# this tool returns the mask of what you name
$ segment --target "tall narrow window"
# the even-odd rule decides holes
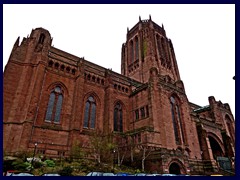
[[[138,60],[139,56],[139,44],[138,39],[136,36],[135,43],[135,60]]]
[[[172,119],[174,131],[175,138],[176,144],[181,144],[180,132],[179,121],[179,117],[180,113],[178,108],[177,103],[174,97],[171,97],[170,99],[171,109]]]
[[[39,38],[39,43],[42,44],[43,44],[45,37],[46,36],[42,33]]]
[[[146,117],[149,117],[149,108],[147,104],[146,109]]]
[[[157,45],[159,56],[161,56],[161,44],[159,35],[155,36],[157,37]]]
[[[122,107],[120,103],[117,103],[114,108],[114,131],[122,132],[123,130],[123,122],[122,111]]]
[[[141,118],[145,118],[145,112],[144,107],[141,107],[140,110],[141,114]]]
[[[133,42],[131,39],[130,44],[130,63],[131,65],[134,61],[134,49]]]
[[[59,123],[60,121],[61,110],[62,108],[63,96],[61,88],[62,87],[56,86],[52,92],[51,93],[49,98],[47,110],[45,118],[45,121],[50,122]]]
[[[135,110],[135,119],[138,120],[139,118],[139,109]]]
[[[166,54],[165,45],[165,41],[162,37],[161,40],[161,45],[162,55],[164,59],[166,58]]]
[[[93,129],[95,128],[96,114],[96,104],[94,99],[91,95],[87,100],[85,106],[84,121],[84,128],[89,128]]]
[[[174,130],[174,132],[176,144],[179,144],[179,138],[177,124],[175,117],[174,110],[174,105],[175,104],[171,103],[171,109],[172,119]]]
[[[185,139],[184,128],[180,113],[180,111],[178,105],[176,105],[176,111],[179,123],[180,124],[180,128],[182,136],[183,143],[186,143]]]
[[[63,98],[61,94],[58,96],[58,98],[56,106],[56,110],[55,115],[54,122],[59,122],[60,120],[60,115],[61,111],[62,103]]]

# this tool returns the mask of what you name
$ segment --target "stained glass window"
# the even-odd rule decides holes
[[[60,117],[62,104],[63,96],[60,94],[58,97],[57,104],[56,105],[56,109],[54,122],[60,122]]]
[[[180,111],[178,105],[176,105],[176,111],[178,118],[178,120],[180,124],[180,126],[182,137],[183,142],[186,143],[185,140],[185,136],[184,132],[183,123],[181,118]]]
[[[54,104],[55,98],[55,94],[53,91],[50,95],[48,105],[46,116],[46,121],[51,121],[51,119],[53,111]]]
[[[173,96],[171,97],[170,98],[171,109],[172,119],[173,125],[175,138],[176,142],[176,144],[182,144],[182,143],[186,144],[186,140],[185,131],[184,122],[182,121],[181,112],[179,106],[179,101],[175,98]]]
[[[92,104],[91,111],[91,125],[90,126],[91,128],[95,128],[95,124],[96,114],[96,105],[94,104]]]
[[[123,119],[122,108],[120,104],[121,103],[117,103],[114,108],[114,131],[122,132],[123,130]]]
[[[177,144],[181,143],[180,142],[179,139],[178,130],[177,123],[174,110],[174,105],[175,104],[171,103],[171,109],[172,119],[174,130],[175,139]]]
[[[95,128],[96,114],[96,104],[94,98],[91,96],[89,96],[85,105],[84,121],[84,128],[90,128],[94,129]]]
[[[118,110],[116,107],[114,110],[114,131],[118,131]]]
[[[130,53],[131,63],[130,61],[131,65],[134,61],[134,50],[133,41],[131,41],[130,44]]]
[[[138,38],[136,36],[135,47],[135,51],[136,61],[139,57],[139,50],[138,45],[139,47],[138,43],[139,45],[138,40]]]
[[[87,128],[88,128],[89,124],[88,126],[89,112],[90,103],[87,101],[85,107],[84,121],[84,127]]]
[[[48,103],[47,110],[45,118],[45,121],[50,122],[58,123],[60,122],[60,118],[62,106],[63,98],[61,87],[58,86],[57,85],[51,93],[49,97],[49,99]]]

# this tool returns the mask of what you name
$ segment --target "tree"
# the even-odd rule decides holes
[[[90,147],[92,150],[92,152],[93,156],[98,164],[102,163],[101,162],[101,150],[102,148],[101,143],[102,137],[99,135],[101,134],[95,133],[90,137]]]
[[[116,136],[115,134],[114,142],[115,148],[114,148],[117,153],[117,163],[119,167],[121,166],[126,154],[127,150],[127,148],[125,144],[122,143],[123,139],[118,133]]]
[[[145,161],[148,156],[149,156],[153,149],[152,147],[145,145],[138,145],[137,147],[141,152],[142,150],[142,161],[141,159],[142,163],[142,170],[144,173],[145,167]]]
[[[131,139],[130,144],[131,142],[130,146],[130,150],[131,162],[132,164],[134,161],[134,154],[136,146],[135,141],[135,136],[131,136]]]
[[[115,146],[112,142],[110,137],[103,134],[104,133],[99,132],[95,132],[90,138],[90,147],[92,151],[93,156],[97,163],[100,164],[103,162],[101,161],[108,162],[108,163],[112,160],[111,156],[112,157],[113,150],[115,147]]]
[[[70,158],[73,159],[80,159],[84,158],[84,157],[86,153],[84,149],[84,143],[80,143],[79,141],[74,141],[74,142],[70,151]]]
[[[126,152],[125,148],[117,147],[117,152],[118,164],[119,168],[121,166],[126,154]]]

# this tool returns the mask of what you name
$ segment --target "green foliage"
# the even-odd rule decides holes
[[[34,168],[38,168],[42,167],[43,163],[41,162],[36,161],[36,162],[33,163]]]
[[[62,176],[72,176],[73,168],[70,166],[66,166],[61,170],[60,169],[59,174]]]
[[[114,151],[112,150],[116,148],[116,145],[113,143],[108,142],[107,145],[106,149],[107,148],[109,150]]]
[[[27,162],[25,162],[21,159],[18,159],[12,163],[12,165],[15,170],[24,171],[28,170],[31,166],[31,163]]]
[[[31,163],[28,162],[24,162],[25,167],[26,166],[25,170],[30,170],[32,166]]]
[[[47,167],[55,167],[55,162],[52,160],[45,160],[44,163]]]
[[[46,173],[51,173],[53,172],[61,174],[63,176],[81,176],[85,175],[89,172],[93,171],[97,171],[110,172],[112,169],[113,162],[112,160],[113,154],[111,154],[114,151],[112,150],[118,148],[112,143],[111,142],[111,138],[106,137],[102,136],[102,141],[99,146],[106,146],[101,149],[108,152],[101,152],[102,163],[97,163],[96,160],[87,159],[87,158],[76,159],[70,163],[66,161],[66,159],[65,158],[57,161],[53,160],[45,160],[42,164],[41,162],[33,161],[33,167],[35,168],[31,169],[31,162],[25,162],[21,159],[16,159],[16,158],[10,161],[4,161],[3,168],[3,169],[7,170],[12,169],[10,170],[15,170],[21,172],[23,172],[27,170],[31,170],[32,173],[39,176],[40,175]],[[120,166],[122,167],[115,166],[114,169],[115,172],[131,172],[129,173],[142,172],[138,169],[137,171],[134,170],[138,167],[129,163],[126,167],[124,164]],[[111,157],[105,160],[104,157],[107,157],[107,153],[110,153]]]
[[[97,163],[112,163],[113,157],[113,149],[117,147],[116,146],[113,142],[112,144],[112,138],[111,136],[107,136],[100,132],[95,132],[90,138],[90,146],[92,150],[91,154],[95,159]]]
[[[86,154],[83,148],[83,145],[81,144],[77,141],[76,140],[73,144],[73,145],[70,152],[70,158],[73,159],[79,159],[84,158],[85,154]]]
[[[141,170],[137,169],[136,168],[135,173],[141,173]]]

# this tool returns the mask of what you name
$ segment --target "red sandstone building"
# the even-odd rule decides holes
[[[121,142],[126,146],[133,144],[141,150],[152,150],[145,162],[145,169],[149,171],[156,171],[160,173],[204,173],[218,171],[226,168],[223,163],[229,163],[235,158],[235,121],[228,104],[224,104],[220,101],[216,101],[214,97],[209,97],[209,105],[201,107],[189,101],[185,92],[184,84],[181,80],[176,58],[171,40],[167,38],[164,28],[152,21],[150,16],[150,20],[141,20],[131,29],[127,33],[127,40],[122,46],[121,74],[99,66],[82,58],[70,54],[52,46],[52,39],[50,33],[41,27],[32,30],[30,37],[24,38],[20,44],[19,37],[14,45],[8,62],[4,71],[4,88],[3,95],[4,99],[3,124],[3,148],[6,153],[12,154],[22,151],[32,151],[36,142],[38,152],[53,157],[68,156],[75,140],[87,142],[93,132],[100,131],[107,135],[121,135]]]

